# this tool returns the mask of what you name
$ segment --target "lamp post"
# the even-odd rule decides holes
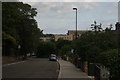
[[[77,52],[75,48],[74,50],[75,60],[75,64],[77,67],[78,63],[78,55],[75,53]],[[77,8],[74,8],[72,9],[76,11],[76,30],[75,35],[75,39],[77,39]]]
[[[76,28],[75,39],[77,39],[77,8],[74,8],[72,9],[76,11]]]

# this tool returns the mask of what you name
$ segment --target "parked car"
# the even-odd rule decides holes
[[[55,54],[51,54],[49,57],[49,60],[52,61],[57,61],[57,56]]]

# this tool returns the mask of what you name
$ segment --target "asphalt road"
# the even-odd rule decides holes
[[[3,65],[2,70],[2,76],[3,80],[5,78],[18,78],[16,79],[21,78],[26,78],[26,80],[31,78],[58,78],[59,70],[59,66],[58,62],[54,61],[50,61],[47,59],[33,58],[30,59],[23,62],[15,63],[11,64]]]

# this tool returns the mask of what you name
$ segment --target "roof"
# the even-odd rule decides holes
[[[77,30],[77,32],[88,32],[92,30],[90,30]],[[76,30],[68,30],[69,33],[69,31],[72,32],[76,32]]]

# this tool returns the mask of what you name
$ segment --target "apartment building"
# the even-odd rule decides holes
[[[56,41],[60,40],[58,39],[68,40],[72,41],[73,39],[73,35],[60,34],[56,34],[58,35],[54,35],[55,42]]]
[[[54,35],[55,42],[56,41],[60,39],[66,40],[70,40],[71,41],[75,39],[76,35],[74,34],[76,34],[76,30],[68,30],[68,33],[66,34],[60,34]],[[77,37],[80,37],[83,33],[91,31],[89,30],[77,30]]]

